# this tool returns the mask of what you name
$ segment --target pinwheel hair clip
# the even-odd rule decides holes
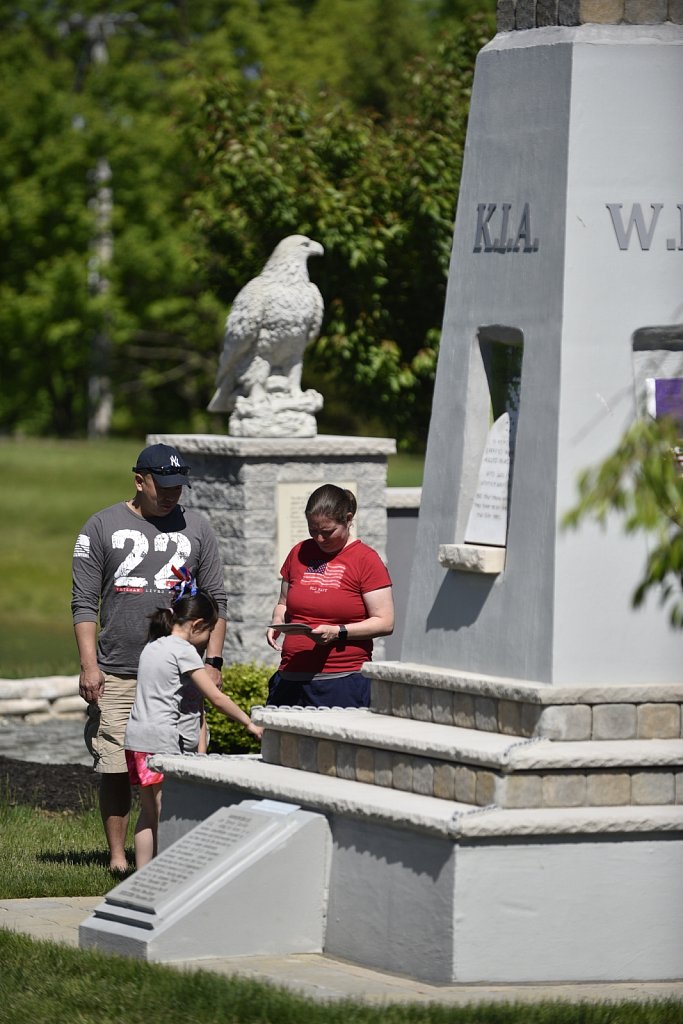
[[[189,570],[185,567],[177,568],[171,565],[171,570],[178,581],[171,588],[173,595],[171,604],[174,604],[182,598],[186,596],[195,596],[199,590]]]

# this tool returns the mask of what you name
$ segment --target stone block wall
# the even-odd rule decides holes
[[[21,719],[27,722],[38,722],[55,718],[85,718],[87,704],[79,695],[78,676],[54,676],[45,678],[5,679],[0,679],[0,719]]]
[[[683,772],[669,749],[666,756],[658,752],[649,758],[640,751],[629,765],[631,754],[625,745],[622,749],[624,764],[612,764],[613,752],[598,748],[591,752],[591,764],[584,764],[571,750],[565,759],[560,754],[557,764],[546,763],[527,770],[513,766],[459,761],[456,751],[449,760],[442,753],[416,754],[407,749],[389,749],[363,745],[359,736],[356,743],[328,737],[306,735],[266,728],[261,755],[265,763],[344,780],[482,807],[493,805],[506,809],[543,808],[672,806],[683,804]]]
[[[378,713],[408,719],[531,739],[539,738],[570,742],[589,740],[683,739],[683,686],[674,683],[670,688],[642,686],[637,693],[633,687],[585,687],[575,693],[550,687],[521,686],[487,678],[453,681],[425,671],[411,673],[411,666],[367,665],[367,672],[372,678],[372,709]]]
[[[683,24],[683,0],[497,0],[497,28],[499,32],[507,32],[554,26],[572,27],[587,24],[655,25],[664,23]]]

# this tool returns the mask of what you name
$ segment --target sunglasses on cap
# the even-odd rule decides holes
[[[137,472],[143,474],[147,474],[149,473],[163,476],[186,475],[190,472],[190,466],[175,467],[171,466],[163,467],[149,467],[147,466],[141,467],[136,466],[132,468],[132,472]]]

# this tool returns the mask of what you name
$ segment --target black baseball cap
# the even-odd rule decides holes
[[[145,474],[150,473],[153,477],[156,483],[162,487],[191,486],[189,479],[190,468],[185,462],[184,458],[174,447],[159,443],[145,448],[139,455],[132,471]]]

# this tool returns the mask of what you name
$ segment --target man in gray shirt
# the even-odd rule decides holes
[[[179,505],[183,486],[189,486],[189,468],[175,448],[157,443],[142,450],[134,468],[135,497],[95,513],[82,528],[75,545],[73,563],[72,613],[81,666],[79,691],[89,706],[84,738],[94,757],[96,771],[101,774],[100,808],[109,849],[111,869],[120,873],[127,869],[125,846],[131,797],[123,744],[125,729],[135,694],[138,659],[147,639],[148,617],[156,608],[170,604],[170,587],[177,581],[170,567],[189,569],[199,586],[209,592],[218,604],[220,617],[208,643],[206,665],[220,687],[227,610],[222,564],[214,531],[203,516]]]

